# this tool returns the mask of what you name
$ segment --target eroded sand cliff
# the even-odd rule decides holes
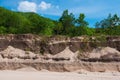
[[[10,34],[12,35],[0,35],[0,59],[0,70],[16,70],[22,68],[31,67],[35,69],[41,71],[39,70],[45,69],[50,71],[65,72],[71,72],[75,71],[84,70],[92,72],[98,72],[115,71],[119,72],[120,70],[120,61],[119,42],[120,44],[119,38],[115,39],[117,38],[109,39],[107,36],[105,42],[95,41],[95,39],[94,39],[90,41],[89,42],[90,38],[82,37],[71,38],[67,37],[53,37],[45,38],[35,35],[28,34],[24,35],[16,35]],[[97,45],[97,44],[101,44],[102,45]],[[108,43],[112,42],[111,43],[111,44]],[[113,44],[115,45],[110,45]]]

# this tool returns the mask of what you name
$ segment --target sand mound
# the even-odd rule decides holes
[[[25,55],[25,51],[15,48],[11,46],[8,46],[7,49],[3,50],[5,51],[0,52],[3,57],[6,58],[21,57],[24,57]]]
[[[26,68],[22,68],[15,70],[18,71],[25,71],[29,72],[30,71],[31,72],[32,71],[36,72],[34,71],[38,71],[34,68],[32,67],[24,67]]]
[[[17,48],[11,47],[13,46],[8,46],[5,50],[0,52],[1,55],[5,58],[22,58],[20,59],[31,58],[29,59],[36,57],[36,54],[33,53],[29,51],[25,51]]]
[[[72,52],[69,48],[70,47],[66,47],[66,49],[65,49],[61,52],[53,56],[53,58],[62,58],[72,60],[74,60],[76,55],[74,55],[76,54]]]
[[[90,53],[89,57],[92,58],[115,58],[120,57],[120,52],[114,48],[106,47],[100,47],[95,49]]]

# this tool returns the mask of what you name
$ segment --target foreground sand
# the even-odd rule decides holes
[[[58,72],[49,72],[45,71],[47,72],[43,71],[45,72],[33,71],[0,71],[0,80],[120,80],[120,73],[115,72],[111,73],[110,72],[104,73],[93,72],[85,73],[79,74],[81,73],[77,74],[79,73],[69,72],[71,73],[66,72],[62,73]]]

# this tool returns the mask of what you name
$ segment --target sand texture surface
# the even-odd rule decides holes
[[[37,71],[35,72],[31,71],[27,72],[29,71],[0,71],[0,80],[120,80],[120,73],[116,72],[111,72],[113,73],[109,72],[103,73],[93,72],[83,73],[67,72],[62,73],[58,72],[60,73],[56,72],[48,72],[44,71],[46,72],[42,71],[43,72]]]

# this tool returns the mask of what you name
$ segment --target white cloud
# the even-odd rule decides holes
[[[33,2],[25,1],[21,1],[23,2],[20,2],[18,7],[18,11],[27,12],[37,12],[37,4]]]
[[[51,3],[47,3],[43,1],[39,4],[39,8],[42,10],[46,10],[50,8],[51,8],[52,4],[51,6]]]
[[[17,10],[23,12],[35,12],[41,14],[54,15],[59,16],[57,15],[61,15],[62,12],[59,6],[60,5],[54,5],[54,4],[43,1],[42,1],[39,3],[32,2],[25,0],[27,1],[23,1],[19,2],[19,6],[18,6]],[[34,0],[32,0],[32,1],[33,1]]]

